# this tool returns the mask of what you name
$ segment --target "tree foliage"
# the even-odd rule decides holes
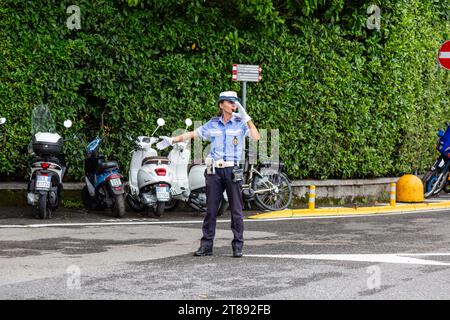
[[[30,138],[30,120],[32,108],[43,101],[45,92],[61,132],[64,118],[75,120],[73,131],[85,141],[101,133],[101,120],[110,128],[110,140],[101,149],[108,156],[117,158],[125,171],[130,158],[131,145],[125,137],[151,133],[158,117],[165,117],[167,124],[160,133],[168,134],[183,124],[184,119],[206,120],[216,113],[215,104],[218,93],[225,90],[240,90],[240,84],[231,82],[231,64],[236,63],[260,64],[263,69],[263,82],[248,85],[248,110],[259,128],[280,128],[280,152],[290,178],[338,178],[377,177],[424,170],[430,164],[435,153],[435,132],[449,118],[450,72],[439,68],[436,58],[439,45],[450,37],[449,2],[433,0],[380,0],[381,26],[380,31],[367,29],[367,8],[373,1],[315,0],[178,0],[76,1],[81,10],[81,30],[69,30],[66,25],[68,7],[73,1],[21,1],[0,2],[0,115],[8,119],[2,138],[6,135],[0,156],[0,173],[6,176],[25,177],[28,170],[25,150]],[[77,140],[66,143],[65,149],[71,168],[70,173],[79,179],[82,175],[83,144]]]

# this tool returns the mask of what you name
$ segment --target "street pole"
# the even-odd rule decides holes
[[[247,82],[245,81],[243,81],[242,93],[242,97],[243,107],[246,108],[246,86]]]

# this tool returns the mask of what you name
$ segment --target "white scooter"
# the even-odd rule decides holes
[[[188,147],[188,141],[173,143],[173,147],[168,156],[169,162],[170,160],[169,168],[172,173],[171,188],[172,186],[171,192],[172,200],[166,206],[166,211],[172,211],[177,207],[180,201],[186,202],[192,209],[202,212],[206,211],[206,186],[205,175],[206,165],[202,164],[192,166],[188,169],[191,156],[191,151]],[[225,191],[224,193],[218,213],[218,216],[223,215],[228,207],[228,199]],[[192,119],[185,119],[186,131],[192,124]]]
[[[126,200],[129,206],[133,211],[140,212],[145,211],[147,215],[152,208],[154,214],[159,218],[164,211],[166,202],[170,201],[170,191],[172,176],[169,167],[169,159],[166,157],[159,157],[156,150],[152,148],[153,144],[157,143],[159,139],[153,136],[158,129],[166,124],[163,118],[157,120],[158,127],[153,132],[151,137],[147,136],[139,136],[135,141],[135,147],[132,156],[129,171],[129,181],[126,187]]]
[[[1,117],[0,120],[0,126],[4,125],[6,123],[6,119],[5,117]],[[4,136],[3,135],[2,132],[0,132],[0,137]],[[7,142],[5,141],[5,139],[3,143]]]

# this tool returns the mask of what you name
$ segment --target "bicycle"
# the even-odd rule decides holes
[[[285,209],[292,203],[292,186],[290,180],[283,172],[284,166],[282,162],[265,161],[260,163],[256,169],[254,164],[250,164],[247,157],[244,164],[244,183],[242,189],[244,201],[250,204],[254,200],[259,209],[272,211]]]

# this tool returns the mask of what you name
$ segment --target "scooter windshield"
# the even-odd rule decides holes
[[[49,107],[45,103],[41,105],[37,106],[33,109],[32,114],[32,127],[31,131],[32,135],[37,134],[35,133],[41,132],[56,133],[56,129]]]

